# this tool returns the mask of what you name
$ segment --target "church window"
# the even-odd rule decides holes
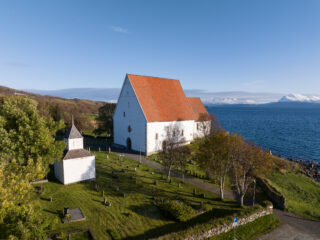
[[[125,117],[126,116],[124,111],[123,113],[123,117]]]
[[[132,130],[131,126],[129,124],[128,128],[128,132],[131,132]]]
[[[181,131],[181,136],[184,136],[184,130]]]
[[[158,133],[155,134],[155,139],[158,140]]]
[[[130,108],[130,103],[128,101],[128,108]]]

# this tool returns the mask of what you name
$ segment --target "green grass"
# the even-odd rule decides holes
[[[105,152],[96,152],[96,163],[97,183],[99,186],[99,192],[95,191],[95,182],[87,182],[65,186],[57,182],[50,181],[44,184],[44,191],[40,196],[36,196],[35,201],[39,203],[43,210],[45,217],[49,220],[58,222],[52,232],[58,232],[76,229],[91,229],[95,237],[99,239],[111,239],[106,230],[113,230],[119,233],[122,238],[134,238],[139,237],[143,240],[146,233],[154,233],[161,234],[168,233],[175,230],[175,222],[164,217],[158,208],[154,206],[152,197],[175,199],[178,198],[195,209],[199,209],[200,203],[204,201],[206,209],[216,209],[221,215],[230,215],[243,210],[239,205],[232,201],[220,201],[217,195],[203,190],[197,189],[197,193],[205,193],[205,200],[198,195],[193,197],[193,185],[183,183],[181,188],[178,187],[178,180],[174,179],[172,184],[166,182],[164,175],[145,165],[141,165],[137,168],[138,162],[127,159],[120,161],[117,156],[112,153],[107,160]],[[86,217],[85,221],[63,224],[60,219],[63,207],[75,208],[79,207],[83,212]],[[112,206],[108,207],[103,204],[102,190],[104,190],[108,202],[111,202]],[[119,178],[113,178],[111,173],[113,169]],[[51,195],[53,198],[53,202],[47,201]],[[119,192],[115,192],[115,186],[120,188]],[[121,196],[123,192],[126,193],[126,197]],[[157,180],[157,185],[154,185],[154,180]],[[135,166],[138,171],[134,171]],[[124,172],[120,171],[124,168]],[[133,179],[137,178],[137,182]]]
[[[256,239],[260,236],[269,232],[274,229],[280,225],[280,222],[275,215],[267,215],[245,225],[237,227],[235,230],[235,236],[237,240],[252,240]],[[210,238],[210,240],[228,240],[233,239],[234,235],[234,231],[233,230],[226,233],[221,234],[217,236]]]
[[[92,238],[89,232],[87,230],[86,232],[76,233],[71,235],[71,239],[74,240],[85,240],[92,239]]]
[[[291,173],[285,174],[277,173],[273,173],[269,178],[272,185],[276,188],[283,194],[286,199],[287,210],[303,217],[316,220],[320,220],[320,184],[305,176],[299,174]]]

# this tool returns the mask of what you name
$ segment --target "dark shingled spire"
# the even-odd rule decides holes
[[[73,116],[72,117],[72,125],[69,131],[68,132],[66,137],[68,138],[66,139],[72,139],[81,138],[83,137],[76,127],[75,128]]]

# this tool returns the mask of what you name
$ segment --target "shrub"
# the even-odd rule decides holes
[[[120,240],[121,239],[120,234],[116,231],[112,229],[108,229],[107,231],[110,236],[112,239],[113,240]]]
[[[195,213],[193,209],[189,206],[179,201],[175,200],[168,200],[164,201],[160,201],[156,202],[156,204],[159,208],[163,214],[165,216],[179,222],[186,221],[190,219],[194,216]]]

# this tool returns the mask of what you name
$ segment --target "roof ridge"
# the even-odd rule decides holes
[[[143,77],[148,77],[162,79],[170,80],[179,81],[180,83],[180,80],[178,79],[168,78],[164,77],[160,77],[147,75],[143,75],[135,74],[127,73],[126,75],[138,76]]]

